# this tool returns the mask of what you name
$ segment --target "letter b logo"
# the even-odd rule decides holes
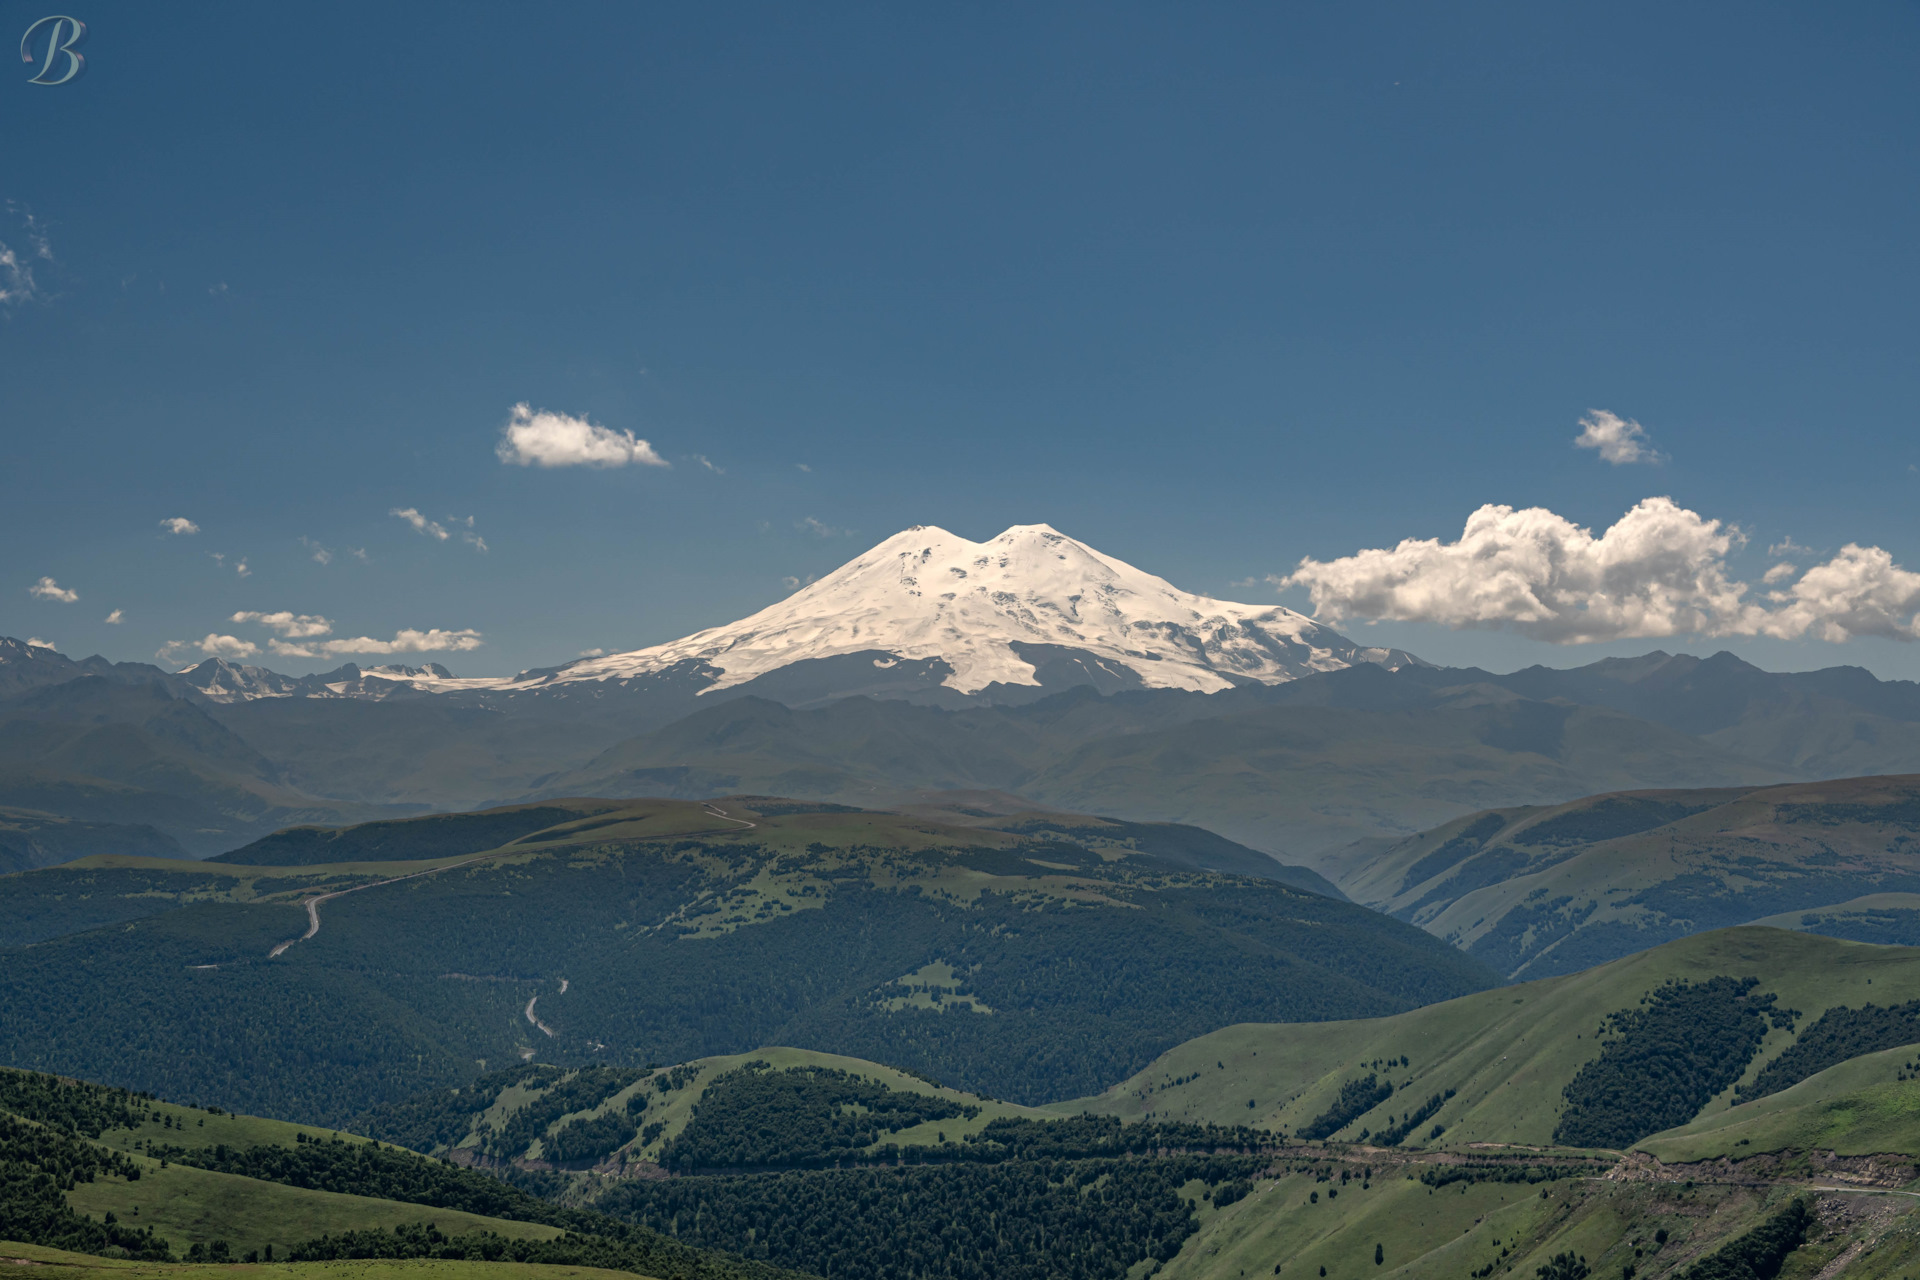
[[[68,83],[83,74],[86,66],[85,59],[75,48],[86,38],[87,24],[70,16],[56,15],[41,18],[26,30],[21,43],[22,61],[31,65],[40,60],[34,50],[37,34],[47,28],[47,42],[43,63],[28,83],[48,86]]]

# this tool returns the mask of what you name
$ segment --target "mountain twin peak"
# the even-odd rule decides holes
[[[1365,662],[1396,668],[1420,661],[1399,650],[1362,647],[1291,609],[1230,602],[1193,594],[1042,524],[1013,526],[989,541],[975,542],[935,526],[917,526],[894,535],[831,573],[743,620],[643,650],[597,657],[517,678],[522,684],[631,679],[694,667],[708,674],[712,691],[745,684],[804,663],[857,659],[880,671],[907,664],[958,696],[985,695],[1021,688],[1089,683],[1106,689],[1164,688],[1213,693],[1241,684],[1280,682]]]
[[[931,525],[900,532],[780,601],[744,619],[649,648],[588,658],[507,677],[457,678],[439,664],[356,667],[297,677],[211,657],[176,676],[215,703],[294,698],[374,700],[468,694],[489,702],[500,697],[621,693],[690,711],[701,696],[732,689],[800,707],[860,694],[946,704],[1023,701],[1073,686],[1091,686],[1103,693],[1145,688],[1211,693],[1241,685],[1278,683],[1367,663],[1393,670],[1428,664],[1401,650],[1361,646],[1292,609],[1226,601],[1192,593],[1041,524],[1015,526],[981,543]],[[49,650],[0,650],[0,680],[38,684],[54,677],[51,668],[93,671]],[[132,665],[86,660],[105,671],[132,673]]]

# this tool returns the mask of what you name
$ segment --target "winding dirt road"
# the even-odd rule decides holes
[[[297,943],[312,938],[320,929],[319,905],[332,899],[369,889],[433,874],[471,864],[501,854],[489,853],[484,855],[406,875],[369,883],[307,899],[304,903],[309,919],[309,927],[302,936],[281,942],[270,951],[269,958],[276,958]],[[747,829],[757,828],[757,823],[731,817],[711,804],[703,804],[704,809],[712,816]],[[534,1017],[530,1001],[526,1013],[528,1020],[550,1036],[554,1034]]]
[[[270,951],[269,958],[276,958],[297,943],[312,938],[320,929],[319,905],[332,899],[368,889],[434,874],[474,863],[495,855],[488,854],[402,876],[365,884],[306,899],[304,903],[309,919],[309,927],[302,936],[281,942]]]

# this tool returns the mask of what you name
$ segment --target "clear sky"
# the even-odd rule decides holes
[[[1454,663],[1571,665],[1611,653],[1729,648],[1777,670],[1849,663],[1916,678],[1920,567],[1920,9],[1911,4],[1483,5],[266,5],[64,0],[89,27],[83,78],[32,86],[37,63],[0,74],[0,383],[6,394],[0,496],[0,631],[119,659],[196,659],[207,637],[232,636],[282,671],[395,660],[350,646],[414,631],[480,647],[403,654],[486,675],[658,642],[748,613],[908,524],[939,524],[976,539],[1042,521],[1196,592],[1333,611],[1349,633]],[[1500,521],[1454,547],[1484,504],[1556,513]],[[1603,539],[1629,509],[1657,496],[1674,503]],[[8,4],[11,40],[46,6]],[[1432,550],[1353,557],[1429,538]]]

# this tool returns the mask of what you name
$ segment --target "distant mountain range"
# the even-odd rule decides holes
[[[179,673],[0,640],[0,806],[82,823],[144,826],[197,855],[231,849],[292,822],[342,823],[567,795],[702,797],[752,791],[881,808],[911,803],[922,791],[991,790],[1060,809],[1193,824],[1339,880],[1340,850],[1360,839],[1400,840],[1472,812],[1656,787],[1737,787],[1920,771],[1920,686],[1849,668],[1770,674],[1725,653],[1706,658],[1657,652],[1563,671],[1539,666],[1508,674],[1434,666],[1402,651],[1362,647],[1295,612],[1198,597],[1037,524],[977,544],[935,528],[908,529],[760,614],[665,645],[502,678],[459,678],[441,666],[353,666],[302,677],[211,659]],[[50,858],[84,834],[108,852],[135,834],[78,827],[13,859]]]
[[[1510,978],[1525,979],[1575,972],[1674,939],[1715,928],[1758,922],[1875,942],[1920,942],[1920,778],[1910,774],[1751,788],[1634,791],[1588,797],[1566,804],[1496,809],[1462,818],[1401,841],[1363,840],[1320,864],[1355,898],[1446,938]]]

